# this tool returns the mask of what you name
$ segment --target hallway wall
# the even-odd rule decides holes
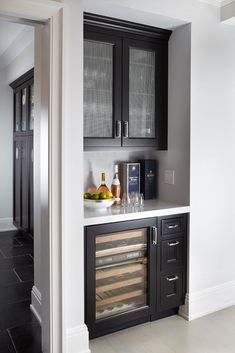
[[[13,206],[13,201],[12,203],[13,195],[13,170],[12,166],[13,162],[12,156],[13,152],[13,137],[12,128],[13,106],[13,92],[11,88],[5,83],[0,83],[0,223],[8,221],[11,221],[13,214],[12,210]]]

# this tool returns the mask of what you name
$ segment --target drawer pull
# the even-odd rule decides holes
[[[172,225],[168,225],[168,229],[174,229],[179,227],[179,224],[176,224]]]
[[[172,282],[170,281],[175,281],[179,279],[179,277],[177,275],[173,277],[169,277],[165,278],[168,280],[166,281]]]
[[[171,246],[176,246],[181,243],[178,241],[174,241],[176,242],[168,242],[168,246],[173,247]]]

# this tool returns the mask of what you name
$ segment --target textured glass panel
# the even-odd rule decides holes
[[[147,300],[147,232],[146,228],[107,234],[96,236],[96,319],[100,319],[136,309],[148,305]]]
[[[129,78],[129,136],[133,138],[155,138],[155,53],[152,51],[143,50],[143,49],[130,48]]]
[[[33,130],[34,128],[34,85],[33,83],[30,87],[30,130]]]
[[[27,90],[25,87],[23,90],[22,88],[22,112],[21,129],[22,131],[26,131],[27,127],[27,108],[26,104]]]
[[[86,40],[84,44],[84,137],[104,137],[111,138],[113,130],[113,54],[113,44],[91,41]]]
[[[21,127],[21,93],[20,91],[15,94],[15,131],[20,131]]]

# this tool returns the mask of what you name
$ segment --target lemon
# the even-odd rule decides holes
[[[85,193],[84,194],[84,199],[90,199],[91,198],[91,194],[87,192]]]
[[[99,199],[102,199],[103,200],[107,198],[106,193],[107,192],[100,192],[99,195]]]
[[[106,192],[105,192],[107,200],[108,199],[109,199],[113,197],[113,196],[112,192],[108,191]]]
[[[95,193],[91,195],[91,199],[94,200],[98,200],[99,198],[99,194],[97,193]]]

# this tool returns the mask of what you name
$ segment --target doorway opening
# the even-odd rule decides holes
[[[38,287],[40,267],[40,263],[36,263],[36,279],[35,275],[35,247],[38,243],[41,235],[38,231],[34,232],[34,189],[36,185],[34,176],[36,167],[34,161],[34,131],[35,127],[34,86],[35,28],[30,25],[11,22],[1,19],[0,24],[0,151],[0,186],[0,285],[1,289],[0,312],[1,319],[0,326],[0,351],[35,352],[41,352],[41,337],[40,314],[31,299],[34,295],[35,287],[40,294]],[[37,247],[36,252],[36,262],[40,251]]]

